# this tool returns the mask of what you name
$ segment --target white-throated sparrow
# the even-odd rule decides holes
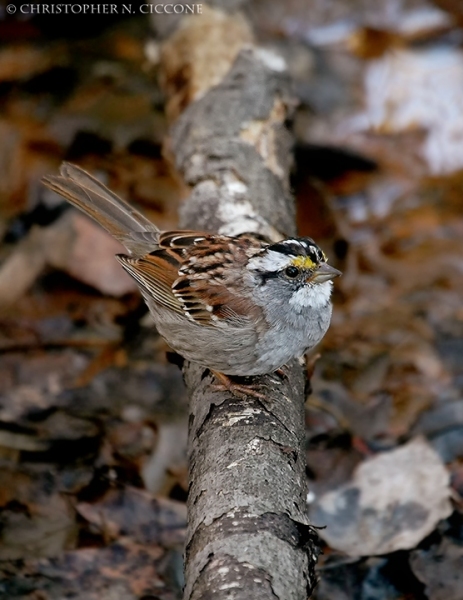
[[[157,227],[87,172],[68,163],[63,163],[59,175],[43,178],[45,185],[61,195],[95,220],[126,247],[130,254],[117,256],[124,269],[135,279],[153,316],[159,332],[173,349],[185,358],[219,373],[232,376],[252,376],[273,372],[295,357],[300,356],[320,342],[329,326],[332,309],[330,301],[332,280],[341,273],[327,264],[325,255],[311,238],[290,238],[270,245],[249,235],[230,237],[192,231],[178,231],[160,232]]]

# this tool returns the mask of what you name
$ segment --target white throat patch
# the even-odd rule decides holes
[[[309,308],[318,309],[326,306],[330,299],[333,284],[331,280],[323,283],[317,284],[307,285],[294,292],[289,301],[289,304],[295,308]]]

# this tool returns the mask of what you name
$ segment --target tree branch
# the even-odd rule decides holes
[[[191,397],[189,443],[190,487],[188,500],[189,520],[186,553],[186,575],[185,600],[214,598],[304,600],[315,582],[316,536],[307,518],[304,440],[304,369],[296,360],[287,370],[287,377],[272,375],[252,379],[261,385],[266,395],[265,402],[249,396],[241,400],[225,392],[217,392],[211,386],[213,379],[209,372],[190,364],[184,365],[184,376]],[[187,106],[172,128],[171,149],[177,168],[193,190],[181,210],[181,227],[231,234],[251,232],[276,240],[295,233],[294,205],[289,186],[292,141],[286,125],[294,104],[284,62],[279,56],[249,46],[240,51],[232,67],[219,83]],[[176,41],[171,39],[166,46],[168,53],[175,52]],[[194,43],[209,44],[205,36]]]

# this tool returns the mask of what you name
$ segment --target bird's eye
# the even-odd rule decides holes
[[[290,278],[294,278],[298,276],[299,274],[299,270],[297,267],[293,266],[288,266],[285,270],[285,275]]]

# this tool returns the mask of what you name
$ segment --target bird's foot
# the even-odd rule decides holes
[[[235,397],[243,399],[243,397],[253,397],[260,400],[266,400],[266,395],[258,390],[263,388],[261,384],[249,384],[239,383],[235,381],[230,377],[222,373],[215,371],[211,371],[214,376],[220,383],[212,385],[212,388],[216,391],[228,391]]]

